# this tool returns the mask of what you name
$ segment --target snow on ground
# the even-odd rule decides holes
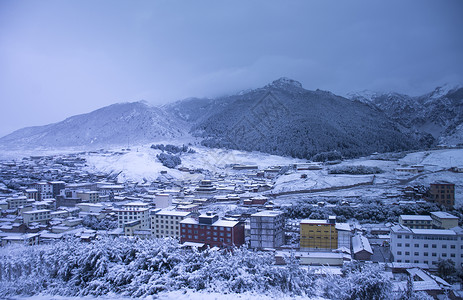
[[[280,176],[276,181],[274,188],[273,193],[302,190],[322,189],[343,186],[348,186],[360,183],[369,182],[372,180],[372,175],[347,175],[341,174],[333,175],[327,174],[327,170],[318,170],[314,171],[295,172],[288,175]],[[308,178],[301,178],[301,174],[306,174]]]
[[[156,295],[144,297],[138,299],[151,300],[157,299],[162,300],[174,300],[178,299],[187,300],[233,300],[237,299],[246,300],[272,300],[277,298],[281,300],[288,300],[292,299],[299,300],[305,299],[306,300],[322,300],[326,298],[308,298],[300,296],[293,297],[285,295],[264,295],[248,293],[238,294],[233,293],[225,294],[214,292],[204,292],[189,290],[176,290],[178,291],[163,292]],[[91,300],[128,300],[134,298],[125,297],[115,294],[111,294],[106,296],[92,297],[94,296],[76,297],[57,296],[49,295],[41,295],[26,297],[14,297],[8,298],[14,300]]]
[[[100,172],[117,174],[121,172],[118,177],[118,181],[122,182],[128,180],[139,182],[143,182],[145,179],[150,181],[158,178],[161,171],[167,171],[168,175],[177,179],[188,180],[199,180],[198,174],[192,174],[165,167],[158,161],[156,157],[162,151],[153,149],[146,145],[125,152],[115,151],[112,153],[92,153],[85,156],[88,166],[86,170],[93,172]],[[192,147],[197,153],[182,153],[180,156],[182,162],[181,166],[193,169],[205,169],[214,172],[223,172],[227,165],[236,164],[247,164],[256,165],[262,169],[274,165],[287,165],[298,162],[304,162],[303,160],[266,154],[257,152],[249,152],[233,150],[213,149],[202,147]]]

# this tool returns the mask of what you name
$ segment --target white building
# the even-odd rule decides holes
[[[24,212],[22,214],[23,218],[23,222],[27,225],[34,222],[45,222],[51,219],[51,211],[47,209],[44,209],[40,210],[35,210]]]
[[[118,217],[118,228],[124,228],[124,224],[128,223],[132,223],[134,221],[140,220],[139,228],[137,229],[144,230],[150,230],[149,204],[141,201],[137,201],[135,202],[131,202],[123,205],[122,209],[116,210]]]
[[[455,266],[459,269],[462,269],[463,257],[463,229],[459,227],[451,229],[411,229],[401,225],[395,225],[391,227],[391,236],[390,247],[394,262],[403,263],[425,263],[431,268],[437,268],[438,259],[450,259],[455,262]]]
[[[250,219],[251,241],[251,248],[261,249],[264,248],[275,248],[279,247],[284,244],[285,240],[284,227],[284,216],[282,211],[262,211],[251,215]]]
[[[399,223],[412,229],[431,229],[432,227],[432,220],[431,216],[427,215],[400,215],[399,218]]]
[[[158,238],[171,237],[180,240],[180,221],[190,216],[191,214],[190,212],[170,210],[160,210],[158,211],[152,211],[151,216],[151,232],[154,237]]]
[[[170,194],[157,194],[155,197],[154,201],[156,206],[156,208],[160,208],[161,209],[166,208],[172,205],[172,195]]]

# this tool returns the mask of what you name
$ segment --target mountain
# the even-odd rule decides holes
[[[411,131],[391,120],[380,110],[367,104],[349,100],[326,91],[306,91],[299,82],[285,78],[281,78],[264,87],[231,96],[214,99],[190,99],[172,104],[165,109],[192,124],[191,134],[203,139],[202,144],[209,147],[220,147],[251,151],[255,150],[280,155],[289,155],[294,157],[307,158],[321,152],[337,150],[346,156],[350,157],[372,153],[412,149],[426,146],[427,140],[419,140],[420,136],[413,136]]]
[[[450,144],[459,144],[463,143],[463,108],[463,88],[445,86],[436,88],[433,92],[424,95],[414,97],[396,93],[376,93],[367,91],[348,95],[350,99],[365,103],[381,110],[391,119],[412,130],[427,133],[433,136],[439,143]]]
[[[8,147],[52,147],[85,146],[126,145],[136,143],[149,142],[153,140],[177,138],[184,136],[187,132],[185,125],[178,120],[174,120],[161,109],[156,107],[152,107],[143,102],[123,103],[110,105],[86,114],[78,115],[68,118],[61,122],[42,126],[22,128],[0,139],[0,145]]]

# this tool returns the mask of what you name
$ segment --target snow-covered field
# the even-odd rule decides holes
[[[158,299],[161,300],[173,300],[177,299],[188,300],[233,300],[237,299],[244,300],[272,300],[277,298],[281,300],[303,300],[301,299],[310,300],[323,300],[326,298],[310,298],[299,296],[294,297],[283,295],[267,295],[247,293],[239,294],[231,293],[225,294],[214,292],[204,292],[189,290],[179,290],[177,291],[163,292],[153,296],[149,296],[139,299],[150,300]],[[50,295],[39,295],[27,297],[8,298],[13,300],[128,300],[134,298],[125,297],[111,293],[110,295],[97,297],[88,296],[78,297],[70,297]]]

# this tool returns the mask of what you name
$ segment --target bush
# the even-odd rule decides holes
[[[180,157],[177,156],[164,153],[160,153],[162,154],[157,155],[157,157],[165,167],[170,168],[174,168],[182,163]]]
[[[383,173],[383,170],[377,167],[369,167],[367,166],[360,165],[356,166],[343,166],[334,168],[329,170],[329,174],[346,174],[359,175],[374,174],[378,174]]]
[[[342,160],[342,156],[340,152],[335,150],[336,151],[322,152],[317,154],[312,157],[311,160],[315,162],[322,162],[331,161]]]

